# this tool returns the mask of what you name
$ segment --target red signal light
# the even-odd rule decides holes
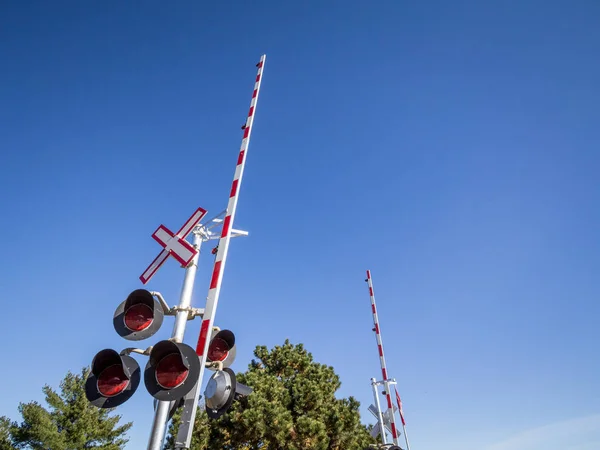
[[[141,374],[139,366],[135,359],[127,355],[122,355],[112,349],[104,349],[97,353],[92,362],[91,368],[85,383],[85,392],[87,400],[93,405],[99,408],[113,408],[127,401],[135,392],[140,382]]]
[[[127,328],[132,331],[140,331],[144,330],[150,326],[154,319],[154,310],[147,305],[142,303],[138,303],[130,307],[124,314],[124,323]]]
[[[200,372],[200,360],[194,349],[187,344],[174,342],[170,340],[164,340],[155,344],[150,352],[148,362],[144,371],[144,382],[149,393],[156,399],[160,401],[174,401],[182,398],[191,391],[198,380]]]
[[[209,360],[217,362],[222,361],[227,357],[230,347],[228,343],[224,340],[217,337],[210,342],[209,347],[207,354]]]
[[[136,341],[145,339],[155,334],[161,326],[164,318],[165,311],[160,303],[151,292],[143,289],[139,289],[130,293],[126,299],[118,305],[113,316],[113,325],[118,334],[125,339]]]
[[[123,366],[116,364],[108,367],[101,372],[97,378],[97,386],[99,393],[105,397],[113,397],[121,393],[127,388],[129,381],[123,370]]]
[[[229,330],[223,330],[217,331],[214,328],[207,351],[207,362],[217,362],[222,364],[221,369],[228,367],[233,363],[236,353],[235,340],[235,336],[233,332]],[[217,366],[211,365],[207,368],[210,370],[216,370]]]
[[[183,363],[181,357],[178,353],[171,353],[160,360],[156,367],[156,378],[159,385],[166,389],[172,389],[178,387],[187,379],[189,372],[188,368]]]

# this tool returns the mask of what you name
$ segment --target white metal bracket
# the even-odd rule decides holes
[[[136,353],[148,356],[152,350],[153,346],[151,346],[145,349],[145,350],[137,348],[127,348],[123,349],[120,353],[120,355],[128,355],[132,353]]]
[[[171,308],[168,305],[161,293],[156,291],[151,291],[150,294],[155,297],[156,297],[160,304],[161,304],[163,311],[165,315],[171,315],[170,312]]]

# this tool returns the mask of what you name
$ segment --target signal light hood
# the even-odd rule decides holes
[[[200,361],[194,349],[186,344],[163,340],[156,344],[152,349],[150,353],[149,359],[144,371],[144,382],[148,391],[154,398],[164,401],[169,401],[176,400],[186,395],[194,386],[198,379],[200,371]],[[188,374],[182,382],[175,387],[171,388],[165,388],[159,384],[156,371],[159,364],[165,357],[170,355],[176,355],[180,360],[183,366],[188,370]]]
[[[138,364],[135,359],[127,355],[121,355],[112,349],[104,349],[97,353],[92,362],[90,373],[86,381],[85,386],[86,397],[90,403],[99,408],[113,408],[125,402],[134,394],[138,387],[141,379],[141,372]],[[104,370],[113,366],[121,366],[123,373],[128,381],[127,386],[115,395],[109,396],[105,396],[100,390],[98,386],[99,378]]]
[[[164,316],[164,312],[162,306],[159,301],[154,298],[150,292],[144,289],[137,289],[130,293],[126,300],[121,303],[115,311],[113,318],[113,324],[115,329],[120,336],[128,340],[137,341],[148,338],[155,334],[160,328],[163,322]],[[150,323],[146,326],[138,330],[132,329],[126,325],[125,318],[127,311],[136,305],[143,305],[148,307],[152,314]]]

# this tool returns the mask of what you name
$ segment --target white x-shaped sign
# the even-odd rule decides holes
[[[202,208],[198,208],[177,233],[173,233],[163,225],[159,226],[152,236],[163,248],[161,252],[152,262],[139,278],[144,285],[148,282],[170,255],[186,267],[197,253],[197,250],[185,239],[189,234],[205,215],[207,211]]]

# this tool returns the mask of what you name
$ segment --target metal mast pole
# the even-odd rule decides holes
[[[193,289],[198,263],[202,241],[202,237],[194,230],[194,238],[193,245],[198,251],[186,269],[185,276],[181,293],[171,339],[176,342],[182,343],[189,314],[192,297]],[[166,432],[169,411],[172,402],[166,401],[158,401],[153,422],[148,446],[148,450],[161,450],[163,445]]]
[[[376,409],[377,409],[377,416],[379,427],[380,432],[382,440],[382,444],[387,445],[387,439],[385,429],[385,425],[383,419],[379,398],[378,393],[377,383],[375,378],[371,378]]]
[[[209,337],[213,327],[229,245],[238,202],[240,188],[242,180],[253,123],[262,80],[262,75],[267,55],[262,55],[257,65],[258,69],[249,111],[246,121],[242,128],[244,132],[235,170],[222,230],[218,245],[213,271],[211,279],[201,328],[196,350],[201,362],[199,378],[197,384],[197,391],[201,387],[205,369],[207,352],[210,341]],[[193,428],[199,396],[195,395],[190,410],[185,410],[186,420],[189,426],[181,427],[177,439],[176,448],[190,448]]]
[[[398,432],[395,421],[395,417],[390,390],[390,383],[388,377],[384,354],[383,345],[376,306],[372,280],[370,270],[367,270],[367,278],[366,280],[368,284],[373,316],[375,334],[378,347],[378,351],[380,360],[383,379],[389,414],[392,436],[394,444],[398,446]],[[382,428],[382,433],[386,433],[385,432]]]

